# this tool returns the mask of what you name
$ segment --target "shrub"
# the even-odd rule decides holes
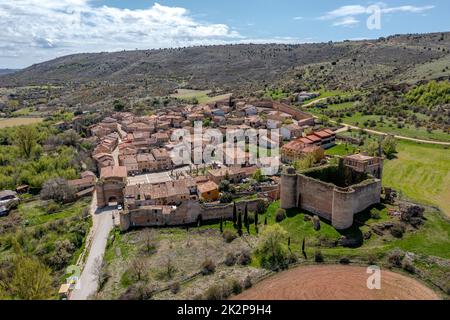
[[[224,300],[228,298],[229,297],[231,293],[229,288],[225,285],[220,285],[216,284],[208,288],[206,292],[205,293],[204,298],[207,300]]]
[[[119,299],[122,300],[149,300],[152,298],[153,294],[153,289],[141,283],[139,283],[129,287],[124,294],[121,295]]]
[[[239,254],[237,261],[239,264],[243,266],[248,265],[250,264],[252,260],[250,251],[245,249]]]
[[[236,279],[232,279],[230,283],[231,291],[232,293],[236,295],[241,293],[242,291],[242,286],[240,282]]]
[[[247,276],[244,281],[243,284],[244,289],[248,289],[252,287],[252,285],[253,285],[250,277],[248,276]]]
[[[57,212],[61,209],[61,206],[57,203],[53,201],[49,201],[49,202],[46,207],[46,210],[48,214],[53,214]]]
[[[211,274],[215,272],[216,266],[214,262],[210,259],[207,259],[202,263],[201,268],[201,272],[203,275],[207,275]]]
[[[278,223],[283,221],[286,217],[286,211],[283,209],[279,208],[276,213],[275,219]]]
[[[389,264],[393,267],[401,267],[402,265],[402,260],[404,256],[404,253],[399,249],[395,249],[388,253],[388,260]]]
[[[350,259],[347,257],[343,257],[339,260],[340,264],[347,265],[351,263]]]
[[[320,220],[320,219],[316,214],[313,218],[313,224],[314,230],[319,231],[321,227]]]
[[[376,255],[372,254],[369,254],[367,260],[368,258],[368,264],[371,265],[375,265],[377,263],[377,259]]]
[[[237,236],[236,232],[229,230],[225,230],[222,235],[224,239],[227,243],[230,243],[234,241],[237,237]]]
[[[74,245],[68,240],[60,240],[56,242],[55,243],[55,249],[48,262],[53,268],[57,270],[61,269],[67,265],[70,261],[74,252],[76,249]]]
[[[169,285],[169,288],[172,294],[175,294],[179,293],[180,289],[180,283],[178,282],[174,282]]]
[[[370,211],[371,218],[377,220],[379,220],[381,218],[380,211],[378,209],[374,208]]]
[[[405,231],[405,229],[403,225],[399,223],[398,223],[394,225],[390,230],[391,235],[395,237],[396,238],[402,238]]]
[[[322,263],[324,262],[324,258],[320,250],[317,250],[314,255],[315,262],[318,263]]]
[[[220,198],[220,203],[231,203],[233,200],[232,196],[230,195],[232,194],[227,193],[223,193],[221,197]]]
[[[414,274],[416,270],[415,269],[413,262],[413,260],[409,257],[405,255],[405,256],[402,261],[402,268],[406,271],[410,273]]]
[[[227,266],[231,266],[235,265],[237,259],[235,255],[231,252],[228,252],[226,255],[224,262],[225,265]]]

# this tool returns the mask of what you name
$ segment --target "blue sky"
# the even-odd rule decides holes
[[[0,0],[0,68],[20,68],[67,54],[83,52],[93,52],[186,46],[204,44],[281,42],[288,43],[320,42],[332,40],[375,38],[393,34],[450,31],[448,15],[450,11],[450,0],[396,0],[392,1],[328,0],[305,1],[299,0],[161,0],[157,1],[139,0]],[[372,13],[379,13],[379,28],[368,29],[366,22]]]

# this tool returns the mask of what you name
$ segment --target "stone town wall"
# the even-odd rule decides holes
[[[120,224],[123,231],[136,227],[151,227],[174,226],[179,226],[197,223],[199,218],[203,221],[219,220],[222,218],[227,219],[231,219],[233,214],[233,204],[201,204],[197,201],[190,200],[183,203],[170,214],[155,213],[145,208],[133,210],[120,215]],[[253,199],[236,203],[237,212],[244,212],[246,203],[248,207],[248,211],[256,211],[260,202],[264,202],[264,199]]]
[[[97,198],[97,206],[100,208],[107,206],[111,198],[115,198],[118,203],[124,203],[123,192],[123,188],[125,187],[125,183],[123,181],[115,180],[108,180],[106,181],[99,181],[96,186]]]

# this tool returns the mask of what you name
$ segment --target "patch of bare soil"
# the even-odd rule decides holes
[[[367,287],[367,280],[370,275],[366,273],[366,268],[355,266],[344,266],[334,265],[332,266],[312,266],[300,267],[280,273],[257,284],[250,289],[235,297],[236,300],[436,300],[440,299],[439,295],[429,288],[414,279],[395,273],[388,271],[382,271],[381,276],[381,290],[369,290]]]

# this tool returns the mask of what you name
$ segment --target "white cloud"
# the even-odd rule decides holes
[[[419,7],[408,5],[404,6],[403,6],[388,8],[384,8],[381,10],[383,14],[384,13],[395,13],[399,12],[416,13],[422,13],[429,10],[433,9],[436,7],[433,5],[431,5]]]
[[[305,18],[301,16],[296,16],[298,17],[294,17],[293,20],[302,20]]]
[[[333,23],[333,26],[353,26],[359,23],[360,21],[354,18],[355,17],[347,16],[349,17],[345,17]]]
[[[360,5],[346,5],[348,6],[343,6],[339,8],[329,12],[325,15],[321,17],[320,18],[320,19],[325,20],[339,18],[348,16],[352,16],[356,15],[365,14],[367,10],[367,8]]]
[[[218,24],[196,21],[185,8],[164,6],[157,3],[147,9],[123,9],[105,6],[95,8],[93,0],[0,0],[0,64],[10,63],[14,66],[25,66],[34,62],[47,60],[62,55],[78,52],[86,52],[109,51],[138,48],[142,49],[207,44],[221,43],[229,41],[240,41],[244,38],[236,31],[224,24]]]
[[[347,5],[338,8],[334,10],[328,12],[324,15],[318,18],[320,20],[335,20],[332,26],[350,26],[355,25],[360,22],[355,18],[356,16],[365,15],[371,14],[369,8],[361,5]],[[408,13],[422,13],[430,10],[436,7],[432,5],[422,6],[417,6],[407,5],[395,7],[389,7],[385,2],[379,2],[374,5],[379,6],[381,14]]]

